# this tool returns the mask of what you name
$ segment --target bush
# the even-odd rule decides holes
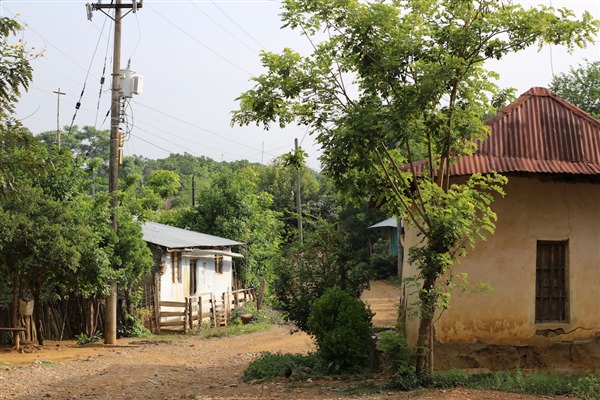
[[[259,310],[256,307],[256,302],[248,302],[243,306],[237,307],[233,309],[230,315],[229,324],[234,325],[242,324],[241,316],[245,314],[252,314],[253,318],[252,323],[271,324],[282,324],[284,321],[281,313],[275,310],[271,307],[264,307]]]
[[[391,276],[396,276],[398,272],[398,256],[390,253],[389,250],[389,243],[382,239],[378,239],[376,243],[373,246],[373,253],[370,259],[371,268],[373,269],[377,279],[385,279]]]
[[[308,320],[309,331],[316,339],[319,354],[326,363],[329,371],[336,373],[344,371],[360,371],[373,367],[374,359],[374,349],[371,334],[371,326],[372,312],[361,302],[336,286],[326,291],[315,303]]]
[[[579,378],[576,384],[572,386],[572,392],[578,399],[585,400],[595,400],[600,399],[600,377],[591,375],[587,375]]]
[[[320,375],[323,369],[321,365],[320,360],[314,352],[306,355],[296,354],[286,354],[265,352],[258,358],[251,362],[244,372],[243,379],[244,382],[260,379],[270,379],[284,376],[284,371],[288,366],[293,372],[293,376],[298,377],[313,375]]]
[[[396,331],[385,331],[378,336],[377,348],[381,353],[384,365],[388,371],[396,371],[400,370],[404,367],[411,366],[413,363],[414,355],[409,350],[406,338],[400,333]]]

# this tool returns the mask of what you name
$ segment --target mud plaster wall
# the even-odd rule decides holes
[[[435,325],[436,339],[442,343],[486,343],[524,346],[531,345],[546,345],[550,342],[569,341],[593,337],[600,325],[600,185],[581,183],[543,182],[535,178],[511,177],[506,188],[506,196],[495,201],[492,208],[498,215],[495,234],[477,245],[454,269],[458,272],[467,272],[470,284],[487,283],[493,287],[493,293],[452,294],[450,309],[444,311]],[[535,324],[535,282],[536,244],[538,240],[568,240],[568,323]],[[418,320],[412,317],[407,323],[408,343],[416,343]],[[417,242],[415,228],[407,225],[405,242],[407,249]],[[405,277],[414,275],[415,269],[409,264],[405,255],[404,264]],[[407,290],[415,300],[415,290]]]

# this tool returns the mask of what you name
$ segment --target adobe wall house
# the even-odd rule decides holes
[[[498,217],[496,232],[461,259],[455,270],[468,273],[470,284],[489,283],[493,288],[493,293],[452,294],[450,309],[443,312],[435,322],[435,339],[442,344],[474,343],[513,346],[512,358],[535,347],[546,346],[557,347],[559,343],[594,338],[600,330],[600,123],[591,116],[545,89],[536,87],[531,89],[485,123],[491,127],[491,134],[474,155],[460,158],[450,170],[454,180],[462,180],[471,173],[497,171],[509,177],[505,197],[496,199],[492,206]],[[553,366],[542,354],[534,351],[522,367],[530,367],[532,358],[537,358],[532,365]],[[416,343],[418,320],[414,317],[406,323],[409,342]],[[416,243],[415,230],[408,222],[406,226],[406,247],[411,248]],[[405,276],[413,276],[415,270],[404,257]],[[494,368],[474,361],[471,366]],[[596,361],[600,359],[596,349]]]
[[[233,276],[233,258],[242,258],[242,255],[231,251],[231,246],[238,246],[244,244],[228,239],[178,228],[154,222],[147,222],[142,225],[143,238],[151,248],[155,261],[155,266],[153,270],[153,284],[158,297],[156,301],[184,301],[186,296],[203,293],[214,293],[218,298],[223,293],[232,290]]]

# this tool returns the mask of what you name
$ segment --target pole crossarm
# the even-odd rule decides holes
[[[131,12],[135,12],[139,9],[143,8],[143,2],[134,0],[131,4],[127,3],[127,4],[120,3],[112,4],[108,4],[98,3],[89,5],[93,11],[100,11],[110,18],[115,22],[117,18],[112,16],[103,9],[130,9],[118,18],[119,20],[123,18]]]

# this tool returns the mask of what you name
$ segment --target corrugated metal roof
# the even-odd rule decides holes
[[[485,123],[491,128],[490,136],[480,144],[474,155],[459,157],[449,170],[452,175],[469,175],[475,173],[488,173],[494,171],[502,173],[518,172],[533,173],[551,173],[593,175],[600,174],[600,122],[585,112],[544,88],[534,87],[520,96],[517,100],[506,107]],[[422,163],[415,163],[419,170]]]
[[[240,245],[243,243],[224,238],[179,228],[154,222],[146,222],[142,224],[143,238],[144,241],[169,248],[182,248],[205,247],[218,247]]]

